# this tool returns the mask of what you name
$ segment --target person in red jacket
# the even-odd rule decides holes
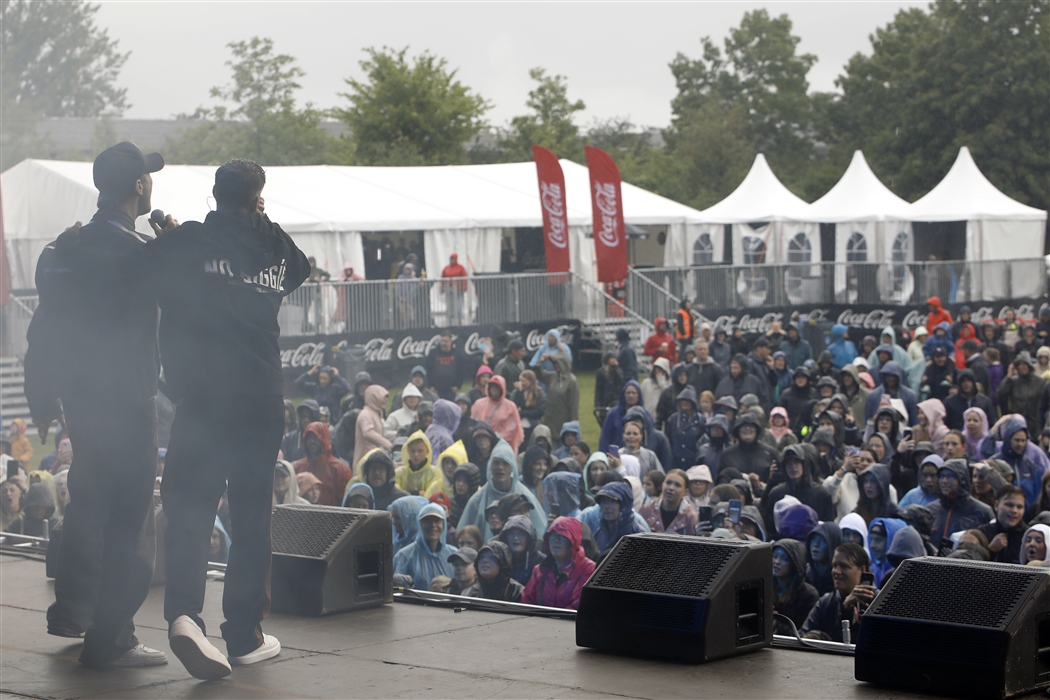
[[[668,330],[668,324],[665,318],[657,317],[654,323],[655,333],[648,338],[643,349],[643,353],[651,357],[653,361],[662,357],[668,359],[672,366],[678,362],[678,356],[675,338]]]
[[[333,456],[330,435],[327,425],[321,422],[309,423],[305,430],[303,441],[305,457],[292,463],[296,474],[309,472],[321,481],[321,495],[318,505],[341,506],[346,486],[354,474],[346,462]]]
[[[462,325],[464,321],[464,303],[465,295],[468,289],[468,273],[465,267],[458,262],[458,255],[454,253],[450,255],[449,264],[442,269],[442,279],[447,280],[453,277],[454,281],[442,281],[442,288],[448,304],[449,325]]]
[[[582,544],[582,524],[574,518],[562,516],[554,520],[544,537],[543,550],[548,557],[534,567],[521,599],[522,603],[567,609],[578,609],[582,588],[596,567],[595,563],[586,557]]]
[[[951,314],[945,309],[942,306],[940,298],[936,296],[931,296],[927,301],[927,318],[925,326],[931,337],[934,333],[934,329],[942,322],[946,322],[952,325],[953,321]]]

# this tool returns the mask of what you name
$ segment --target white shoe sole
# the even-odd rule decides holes
[[[274,637],[270,635],[264,635],[264,644],[250,654],[238,657],[227,657],[231,666],[245,666],[260,662],[274,657],[280,654],[281,650],[280,642]]]
[[[166,656],[157,656],[147,657],[143,656],[130,660],[121,658],[107,665],[112,667],[125,668],[138,668],[158,666],[167,664],[168,660]]]
[[[192,676],[201,680],[215,680],[223,678],[231,674],[233,670],[216,648],[214,653],[219,654],[219,658],[213,658],[190,636],[177,635],[168,640],[172,651]]]

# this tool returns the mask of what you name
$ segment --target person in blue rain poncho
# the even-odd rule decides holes
[[[511,493],[523,494],[534,508],[528,514],[538,532],[545,532],[547,524],[543,508],[532,493],[519,479],[516,454],[509,444],[501,438],[493,448],[487,466],[488,482],[470,498],[459,520],[459,527],[473,525],[479,528],[486,542],[494,536],[485,517],[485,506]]]
[[[545,335],[546,342],[537,349],[529,363],[529,367],[538,367],[549,372],[554,372],[556,369],[552,357],[557,353],[561,353],[566,356],[571,367],[573,357],[571,349],[568,344],[561,342],[561,332],[555,328],[551,328]],[[544,356],[549,356],[545,360]]]
[[[395,555],[401,549],[415,541],[418,527],[418,515],[420,511],[428,502],[420,496],[405,496],[395,500],[386,508],[392,515],[393,550]]]
[[[868,548],[871,561],[870,568],[874,575],[874,579],[877,585],[881,584],[883,576],[895,567],[887,558],[887,554],[891,547],[896,533],[908,525],[905,521],[895,518],[874,518],[870,524],[868,534]]]
[[[436,503],[430,503],[420,508],[417,519],[418,525],[415,540],[398,551],[394,558],[394,574],[404,574],[413,577],[413,588],[420,590],[429,590],[432,579],[439,575],[451,578],[454,573],[452,564],[447,559],[456,552],[456,548],[445,543],[447,527],[445,509]]]
[[[827,345],[827,350],[831,353],[833,365],[836,369],[841,370],[846,364],[850,364],[857,356],[857,350],[854,344],[847,337],[848,327],[842,324],[836,324],[831,328],[830,338],[831,342]]]

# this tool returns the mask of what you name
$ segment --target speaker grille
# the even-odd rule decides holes
[[[272,524],[272,553],[317,558],[326,558],[330,549],[339,539],[361,516],[341,508],[297,505],[282,505],[274,510]]]
[[[623,539],[611,558],[601,568],[588,585],[595,587],[648,592],[660,594],[693,597],[703,597],[729,561],[740,552],[740,548],[732,545],[716,546],[710,541],[695,544],[677,539],[629,538]]]
[[[884,616],[989,628],[1002,629],[1008,624],[1016,609],[1039,582],[1041,574],[1035,572],[1029,573],[1016,567],[966,566],[955,560],[951,565],[912,560],[905,562],[894,576],[887,590],[872,607],[870,612]]]

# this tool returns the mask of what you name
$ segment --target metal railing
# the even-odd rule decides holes
[[[332,282],[304,285],[286,298],[278,316],[283,336],[389,331],[393,329],[412,329],[512,323],[526,323],[570,318],[599,323],[607,319],[624,319],[648,323],[595,285],[572,273],[562,274],[530,274],[480,275],[465,278]]]
[[[929,296],[939,296],[945,304],[1043,297],[1047,292],[1047,264],[1044,258],[996,261],[938,261],[903,263],[860,263],[836,262],[747,265],[739,266],[720,265],[674,268],[652,268],[632,269],[628,281],[628,307],[646,317],[664,316],[674,309],[667,306],[669,295],[676,300],[687,297],[693,300],[695,309],[727,310],[771,306],[795,306],[809,304],[921,305]]]
[[[7,357],[24,358],[27,347],[26,335],[31,319],[39,301],[38,296],[22,296],[10,295],[10,304],[5,313],[4,337],[0,343],[0,354]]]

